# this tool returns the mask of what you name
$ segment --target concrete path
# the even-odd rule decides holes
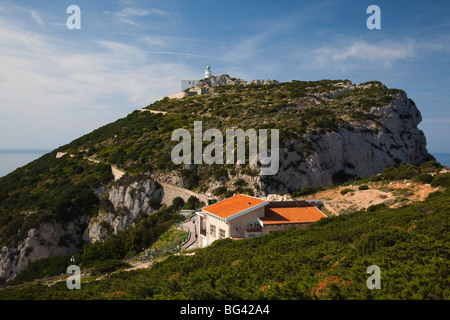
[[[194,223],[196,215],[194,215],[191,219],[183,224],[185,227],[189,228],[189,233],[190,237],[188,239],[185,243],[181,245],[181,249],[183,250],[197,248],[197,240],[195,228],[195,223],[197,222]]]

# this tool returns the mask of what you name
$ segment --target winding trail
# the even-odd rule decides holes
[[[191,196],[195,197],[206,204],[210,198],[205,195],[198,193],[192,191],[175,185],[170,184],[166,182],[162,182],[157,176],[152,176],[152,179],[157,182],[162,186],[163,190],[163,196],[162,203],[163,203],[169,206],[172,204],[173,199],[177,197],[181,197],[186,202]],[[119,180],[122,176],[126,174],[126,172],[117,168],[111,164],[111,170],[114,176],[115,181]],[[86,158],[88,160],[97,163],[102,161],[95,159],[91,156]],[[57,158],[62,157],[58,153]]]

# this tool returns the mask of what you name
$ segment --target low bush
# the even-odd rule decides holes
[[[91,274],[97,276],[106,273],[110,273],[122,268],[127,268],[132,266],[129,264],[117,259],[108,259],[110,260],[105,260],[95,264],[94,269]]]
[[[431,183],[432,179],[433,181],[433,176],[431,174],[427,173],[423,173],[413,179],[414,182],[425,183]]]
[[[352,191],[354,191],[350,188],[346,188],[342,190],[339,192],[343,195],[344,195]]]
[[[439,175],[435,175],[432,181],[431,182],[431,186],[436,187],[450,187],[450,172],[446,173],[440,174]]]

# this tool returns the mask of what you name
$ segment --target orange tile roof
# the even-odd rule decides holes
[[[262,199],[240,194],[234,196],[210,205],[202,209],[221,218],[225,219],[230,217],[243,211],[256,206],[267,201]]]
[[[265,208],[265,216],[259,219],[263,222],[264,226],[272,224],[278,224],[301,223],[308,223],[317,221],[322,218],[326,217],[318,208],[313,206],[307,207],[285,207]]]

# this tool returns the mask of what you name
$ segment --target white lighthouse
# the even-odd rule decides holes
[[[211,67],[209,66],[207,66],[205,72],[205,78],[209,78],[212,74],[211,73]]]

